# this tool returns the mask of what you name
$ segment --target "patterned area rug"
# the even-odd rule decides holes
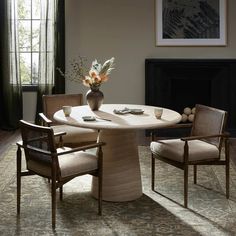
[[[114,236],[186,235],[188,236],[195,235],[236,235],[236,176],[235,167],[231,164],[231,183],[230,200],[225,199],[225,184],[224,167],[220,166],[205,166],[199,167],[199,177],[197,186],[193,184],[192,171],[190,171],[189,186],[189,209],[183,208],[183,172],[162,162],[157,162],[156,188],[162,195],[155,193],[150,190],[150,152],[148,147],[139,147],[143,187],[143,196],[137,200],[130,202],[119,203],[103,202],[103,216],[97,216],[97,201],[90,196],[90,192],[91,176],[86,176],[77,178],[64,186],[64,199],[62,202],[58,201],[57,208],[57,226],[56,231],[52,231],[51,226],[51,204],[48,184],[46,180],[37,176],[27,177],[23,177],[22,186],[21,214],[19,218],[16,217],[16,180],[15,147],[10,149],[0,161],[0,235],[41,235]]]

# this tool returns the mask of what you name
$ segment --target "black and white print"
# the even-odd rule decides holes
[[[226,28],[226,1],[224,0],[156,0],[156,15],[157,37],[157,44],[164,45],[225,45],[226,37],[225,38]]]

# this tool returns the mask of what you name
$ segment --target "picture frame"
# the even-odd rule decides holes
[[[192,1],[186,0],[155,0],[155,14],[156,46],[226,46],[227,44],[226,40],[227,28],[227,0],[209,0],[211,1],[197,0]]]

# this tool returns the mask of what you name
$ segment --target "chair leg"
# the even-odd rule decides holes
[[[155,185],[155,158],[153,154],[152,153],[151,162],[151,187],[152,191],[154,191]]]
[[[102,189],[103,185],[103,155],[101,147],[99,147],[98,153],[99,159],[98,168],[99,166],[98,173],[98,215],[102,215],[102,195],[103,187]]]
[[[56,223],[56,173],[55,169],[57,168],[51,168],[55,170],[52,170],[52,176],[51,191],[51,201],[52,207],[51,205],[52,209],[52,228],[55,229]]]
[[[226,198],[229,199],[229,165],[226,165]]]
[[[184,207],[187,208],[188,206],[188,165],[185,165],[184,170]]]
[[[197,184],[197,165],[194,165],[194,184]]]
[[[63,198],[63,187],[62,185],[59,189],[60,195],[60,199],[62,202]]]
[[[229,143],[227,138],[225,141],[225,153],[226,165],[225,169],[226,167],[226,198],[229,199],[229,190],[230,186],[229,186],[230,170],[230,166],[229,151]]]
[[[21,190],[21,162],[22,156],[21,149],[18,145],[17,154],[17,214],[20,214],[20,206]]]
[[[98,180],[98,214],[101,215],[102,215],[102,175],[99,175]]]

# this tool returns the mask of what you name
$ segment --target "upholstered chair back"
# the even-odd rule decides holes
[[[56,125],[58,124],[53,118],[54,113],[59,110],[62,109],[62,106],[67,106],[65,105],[74,106],[78,106],[83,104],[83,98],[82,94],[57,94],[55,95],[43,95],[43,112],[46,116],[48,118],[54,122],[50,125]]]
[[[227,117],[227,112],[222,110],[198,104],[196,106],[196,110],[192,129],[191,134],[191,136],[213,135],[221,133],[224,131]],[[214,145],[220,148],[221,146],[222,139],[220,138],[214,138],[210,139],[206,139],[205,141]]]
[[[56,148],[54,141],[54,137],[53,129],[48,127],[43,127],[30,124],[22,120],[20,122],[20,126],[23,143],[25,154],[26,159],[27,169],[32,171],[40,175],[47,177],[51,175],[50,171],[47,170],[51,169],[51,167],[52,161],[52,157],[48,154],[52,153],[56,154],[57,153]],[[41,151],[40,153],[38,152]]]

